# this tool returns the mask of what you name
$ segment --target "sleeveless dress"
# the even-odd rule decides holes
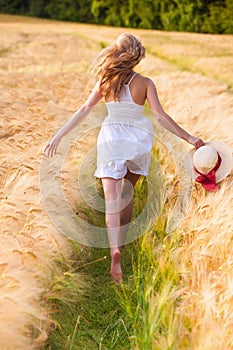
[[[120,94],[119,102],[117,101],[106,102],[108,113],[102,124],[97,141],[97,168],[94,175],[99,178],[110,177],[110,178],[119,179],[123,178],[126,174],[128,170],[133,173],[146,176],[148,172],[150,161],[152,148],[154,140],[154,130],[151,120],[143,115],[144,110],[144,106],[136,104],[133,100],[130,90],[130,84],[137,73],[135,73]]]

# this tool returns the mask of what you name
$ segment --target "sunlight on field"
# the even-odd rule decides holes
[[[46,341],[50,317],[42,296],[49,287],[50,272],[53,268],[53,259],[62,254],[69,256],[70,250],[65,239],[49,221],[43,207],[39,186],[39,170],[42,151],[47,141],[57,129],[84,101],[91,89],[90,65],[97,52],[105,45],[111,43],[123,28],[111,28],[0,15],[1,40],[0,45],[0,80],[1,94],[0,101],[1,119],[0,123],[1,179],[1,256],[0,339],[1,349],[32,349]],[[194,186],[190,211],[178,231],[183,240],[183,245],[171,252],[179,267],[182,283],[181,300],[177,311],[189,319],[190,330],[189,335],[189,350],[229,349],[233,348],[233,268],[232,214],[233,210],[233,173],[221,185],[217,193],[207,193],[198,185]],[[149,74],[156,84],[160,98],[167,112],[183,127],[193,134],[198,135],[205,141],[219,139],[233,148],[232,132],[233,128],[233,99],[232,95],[233,77],[232,67],[233,59],[233,35],[226,36],[156,32],[135,29],[131,31],[142,39],[148,49],[148,55],[137,69],[144,74]],[[66,181],[71,187],[76,185],[71,178]],[[69,171],[73,172],[71,163]]]

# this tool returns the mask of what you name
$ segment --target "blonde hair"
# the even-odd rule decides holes
[[[142,45],[139,39],[137,39],[134,35],[127,33],[122,33],[116,40],[115,44],[107,47],[100,52],[95,61],[94,64],[93,72],[97,81],[99,81],[100,90],[104,97],[108,97],[112,93],[114,97],[114,100],[118,100],[121,91],[128,79],[132,73],[132,69],[145,57],[145,49]]]

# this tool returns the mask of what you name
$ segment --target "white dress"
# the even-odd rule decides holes
[[[130,90],[130,83],[137,73],[135,73],[129,82],[122,91],[118,102],[112,101],[106,103],[108,114],[103,122],[98,136],[97,145],[97,168],[94,175],[99,178],[109,177],[111,178],[120,179],[125,176],[128,170],[133,173],[147,176],[150,162],[152,146],[154,141],[154,132],[151,120],[143,115],[144,110],[144,106],[136,104],[132,98]]]

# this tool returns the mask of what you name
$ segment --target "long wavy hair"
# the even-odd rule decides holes
[[[140,40],[133,35],[129,33],[122,33],[116,40],[115,44],[109,46],[102,50],[95,60],[93,67],[93,72],[96,79],[99,83],[99,87],[102,94],[105,98],[113,94],[114,100],[119,100],[120,93],[132,73],[133,68],[138,65],[141,59],[145,57],[145,47],[141,44]]]

